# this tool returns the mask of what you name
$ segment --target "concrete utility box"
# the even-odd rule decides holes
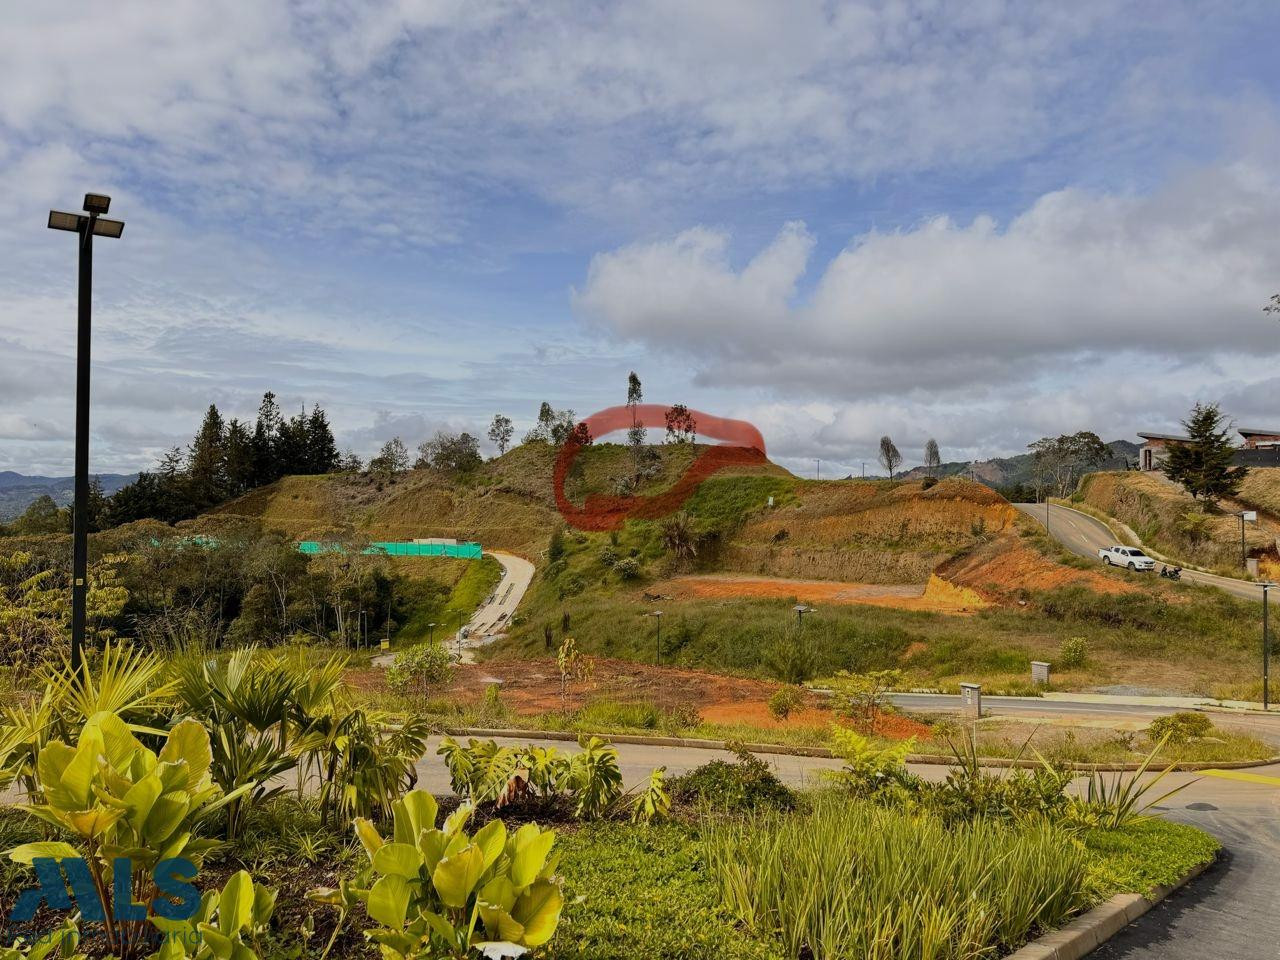
[[[1259,576],[1259,560],[1256,558],[1246,558],[1246,566],[1248,574],[1255,577]]]
[[[1050,682],[1050,663],[1039,661],[1031,661],[1031,675],[1033,684],[1047,686]]]
[[[966,717],[977,718],[981,717],[981,685],[972,683],[960,683],[961,692],[962,714]]]

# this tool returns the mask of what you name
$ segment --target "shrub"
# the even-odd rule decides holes
[[[576,721],[580,729],[604,731],[608,728],[629,728],[650,730],[658,728],[663,714],[653,702],[631,702],[623,703],[606,699],[592,701],[577,712]]]
[[[211,749],[207,732],[195,720],[184,720],[170,730],[158,755],[144,746],[116,714],[103,712],[89,716],[74,746],[59,740],[49,741],[40,752],[38,767],[40,802],[29,807],[30,814],[65,831],[80,847],[62,840],[25,843],[7,852],[11,861],[30,864],[36,858],[64,859],[83,856],[96,890],[111,888],[114,859],[126,850],[132,862],[134,877],[133,900],[149,905],[157,896],[155,872],[158,863],[182,856],[197,866],[216,841],[193,838],[201,823],[237,794],[224,794],[210,779]],[[116,917],[112,898],[104,898],[106,945],[114,956],[136,957],[150,935],[146,921]],[[238,793],[247,793],[251,786],[245,784]]]
[[[638,560],[633,557],[628,557],[618,561],[614,566],[614,570],[622,580],[632,580],[636,578],[640,575],[640,565]]]
[[[1057,665],[1064,670],[1077,669],[1085,665],[1088,655],[1088,643],[1085,637],[1074,636],[1062,641]]]
[[[550,942],[559,923],[564,900],[554,874],[557,858],[550,856],[557,836],[530,823],[509,835],[501,820],[492,820],[470,837],[463,831],[474,808],[464,805],[436,829],[437,803],[428,792],[413,790],[393,804],[393,840],[384,840],[368,820],[356,820],[355,831],[371,862],[361,876],[346,889],[313,891],[313,898],[345,908],[349,894],[362,903],[375,926],[365,934],[380,945],[385,960],[414,960],[432,957],[469,957],[474,949],[492,955],[517,955]]]
[[[430,689],[448,684],[452,677],[452,661],[444,643],[420,645],[397,653],[387,674],[388,683],[395,689],[411,693],[420,699],[425,699]]]
[[[611,546],[602,548],[598,554],[598,558],[601,564],[607,567],[613,567],[619,561],[619,556],[616,550]]]
[[[840,670],[831,682],[832,694],[832,709],[838,715],[850,719],[861,730],[866,733],[873,732],[876,716],[886,710],[886,694],[904,683],[902,670],[890,669],[859,674]]]
[[[795,806],[796,795],[779,780],[766,763],[741,747],[736,751],[737,763],[714,760],[672,780],[668,790],[673,798],[683,803],[703,805],[731,812],[745,812],[765,809],[790,810]]]
[[[1171,744],[1182,745],[1192,740],[1208,736],[1213,732],[1214,728],[1210,717],[1203,713],[1186,711],[1155,718],[1148,727],[1147,735],[1154,742],[1166,741]]]
[[[880,748],[855,731],[832,725],[831,752],[845,761],[845,766],[834,775],[859,796],[870,796],[906,783],[907,774],[905,762],[915,743],[914,738]]]
[[[938,478],[934,477],[927,477],[922,480],[921,485],[921,490],[928,490],[935,486],[938,482]]]
[[[786,720],[793,711],[803,705],[803,690],[795,685],[787,685],[777,690],[770,698],[768,702],[768,707],[772,715],[779,720]]]
[[[1003,953],[1016,948],[1037,930],[1054,927],[1089,903],[1088,855],[1068,834],[1045,823],[1012,824],[983,820],[951,827],[938,817],[886,809],[829,795],[819,796],[809,814],[767,815],[708,824],[704,849],[727,909],[751,930],[779,935],[785,956],[805,956],[816,943],[822,956],[893,960],[922,957],[950,960]]]

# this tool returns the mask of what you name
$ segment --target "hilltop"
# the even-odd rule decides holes
[[[10,521],[18,517],[34,502],[42,496],[50,496],[60,508],[71,504],[74,493],[74,477],[53,477],[34,475],[26,475],[12,471],[0,471],[0,522]],[[138,474],[95,474],[102,485],[103,493],[109,496],[136,479]]]
[[[1005,458],[997,458],[981,461],[956,461],[945,463],[933,471],[933,475],[940,477],[969,474],[977,481],[1002,490],[1034,486],[1034,456],[1028,453]],[[1136,461],[1139,449],[1138,445],[1126,440],[1116,440],[1105,445],[1111,456],[1095,467],[1100,471],[1123,470]],[[902,479],[916,480],[931,475],[927,468],[918,466],[902,474]]]

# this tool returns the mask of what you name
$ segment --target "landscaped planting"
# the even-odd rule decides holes
[[[806,813],[724,822],[709,829],[705,847],[709,863],[718,876],[724,901],[735,916],[754,930],[778,934],[786,956],[799,957],[806,948],[816,960],[831,958],[970,960],[1017,947],[1036,931],[1056,926],[1089,903],[1088,856],[1066,833],[1042,821],[1016,825],[984,820],[951,827],[935,815],[885,809],[839,796],[822,796]]]
[[[445,740],[438,753],[462,802],[411,789],[428,734],[422,721],[377,713],[348,698],[341,657],[244,650],[170,662],[125,647],[94,655],[84,675],[48,668],[40,697],[14,700],[0,720],[0,783],[31,802],[0,811],[0,843],[5,849],[0,910],[7,917],[15,894],[36,886],[33,860],[82,858],[93,889],[102,892],[108,924],[45,904],[33,921],[71,957],[221,960],[323,960],[340,957],[398,960],[528,955],[553,960],[880,957],[902,960],[992,957],[1116,890],[1146,891],[1213,857],[1214,843],[1200,832],[1143,817],[1160,790],[1144,794],[1126,777],[1100,782],[1082,801],[1065,794],[1066,776],[1052,769],[991,774],[962,750],[946,783],[926,784],[901,766],[901,753],[847,730],[836,737],[849,766],[835,784],[819,792],[789,790],[760,759],[741,751],[736,763],[716,761],[668,782],[661,769],[625,791],[616,750],[599,739],[584,738],[576,751]],[[121,898],[153,903],[164,860],[191,859],[200,896],[189,915],[136,914]],[[42,960],[54,948],[29,943],[29,933],[0,960]],[[114,889],[120,856],[132,861],[132,883]],[[6,927],[0,933],[9,943],[25,931]]]

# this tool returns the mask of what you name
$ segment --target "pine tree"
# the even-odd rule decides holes
[[[282,475],[278,468],[276,452],[282,418],[274,393],[269,391],[264,394],[255,423],[253,442],[255,465],[255,487],[273,482]]]
[[[227,490],[227,495],[233,497],[241,495],[254,487],[256,476],[255,454],[253,438],[245,425],[235,418],[227,423],[225,450],[225,471]]]
[[[332,431],[325,413],[317,403],[313,407],[307,422],[307,459],[308,472],[316,474],[328,473],[336,469],[340,462],[340,457]]]
[[[1245,466],[1232,467],[1235,450],[1229,435],[1229,427],[1216,404],[1196,403],[1188,418],[1182,422],[1188,441],[1169,445],[1162,470],[1174,482],[1181,483],[1194,498],[1212,502],[1236,493],[1248,472]]]
[[[226,489],[225,464],[225,424],[216,406],[211,404],[189,450],[186,470],[190,495],[197,510],[216,504],[224,498]]]

